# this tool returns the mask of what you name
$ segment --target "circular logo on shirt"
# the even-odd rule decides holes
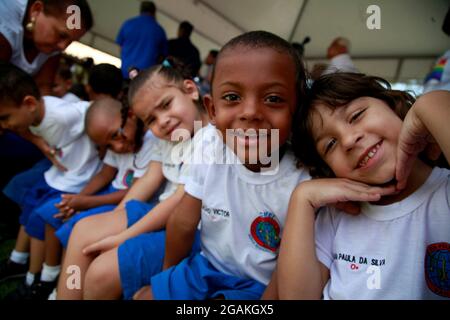
[[[134,171],[130,169],[129,169],[124,176],[122,181],[123,185],[127,187],[128,188],[130,187],[133,181],[134,175]]]
[[[275,215],[269,212],[264,212],[252,222],[251,227],[251,235],[253,240],[260,246],[273,252],[277,251],[279,247],[281,239],[280,236],[280,228],[279,224],[275,219]]]
[[[425,260],[425,275],[427,284],[430,290],[436,294],[445,297],[450,298],[450,243],[436,243],[428,246],[426,251]]]

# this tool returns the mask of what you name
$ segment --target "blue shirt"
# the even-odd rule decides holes
[[[116,43],[121,46],[122,72],[124,77],[128,79],[128,68],[133,66],[142,70],[150,67],[158,63],[158,58],[161,56],[165,57],[167,54],[167,39],[165,31],[163,29],[151,15],[143,14],[128,20],[123,24],[117,36]]]

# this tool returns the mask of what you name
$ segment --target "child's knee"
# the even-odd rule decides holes
[[[85,288],[89,288],[91,284],[97,287],[108,287],[108,284],[119,280],[118,268],[117,249],[113,249],[101,255],[91,263],[86,273],[85,284]]]

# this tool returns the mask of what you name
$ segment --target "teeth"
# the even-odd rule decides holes
[[[236,135],[240,137],[245,137],[252,138],[263,137],[267,136],[267,132],[264,131],[266,130],[260,130],[262,131],[255,133],[257,132],[246,132],[238,131]]]
[[[362,167],[366,165],[369,160],[370,159],[374,157],[378,150],[379,150],[380,146],[378,143],[366,156],[359,164],[360,167]]]

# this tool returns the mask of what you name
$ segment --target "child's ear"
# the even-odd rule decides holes
[[[39,101],[36,97],[29,95],[28,95],[24,97],[22,101],[22,105],[20,106],[27,108],[28,111],[32,113],[35,112],[38,107]]]
[[[215,118],[216,116],[215,111],[215,107],[213,101],[212,96],[208,94],[206,94],[203,98],[204,105],[208,113],[208,114],[211,124],[216,125]]]
[[[200,97],[200,95],[197,87],[194,81],[185,79],[187,80],[184,80],[183,85],[186,93],[190,95],[193,100],[198,101]]]

